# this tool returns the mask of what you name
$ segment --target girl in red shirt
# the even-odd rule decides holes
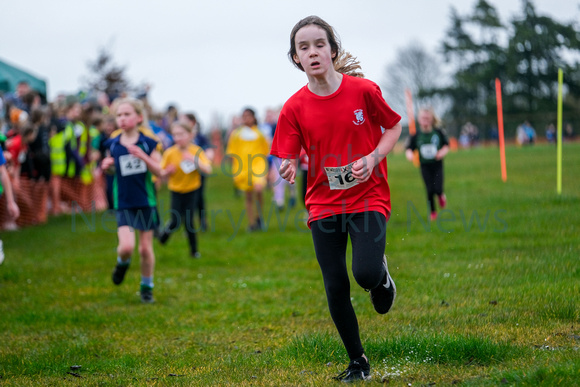
[[[354,278],[361,287],[370,290],[371,301],[379,314],[387,313],[393,304],[396,293],[395,285],[389,274],[385,255],[386,225],[391,209],[385,156],[392,150],[401,133],[400,116],[387,105],[378,86],[373,82],[362,78],[359,65],[355,58],[342,50],[332,27],[317,16],[310,16],[298,22],[291,31],[289,57],[294,64],[307,75],[308,83],[288,100],[281,111],[271,150],[272,154],[284,159],[279,170],[281,177],[294,184],[297,161],[302,147],[309,158],[306,202],[316,255],[322,272],[330,312],[350,359],[349,367],[335,378],[345,381],[370,379],[370,366],[360,339],[358,323],[350,298],[350,287],[346,261],[346,252],[349,235],[352,243],[352,268]]]

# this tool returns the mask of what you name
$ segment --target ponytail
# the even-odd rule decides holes
[[[333,63],[335,71],[344,74],[361,78],[364,78],[364,75],[362,71],[362,67],[356,57],[352,56],[352,54],[341,49],[338,53]]]

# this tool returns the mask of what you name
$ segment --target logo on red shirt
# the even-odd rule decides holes
[[[356,121],[354,121],[352,122],[356,125],[360,125],[364,123],[365,121],[365,120],[362,109],[358,109],[354,111],[354,116],[355,114]]]

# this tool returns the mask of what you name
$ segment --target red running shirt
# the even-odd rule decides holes
[[[284,105],[280,114],[270,153],[281,158],[292,159],[298,158],[303,147],[309,158],[308,168],[307,191],[305,201],[309,216],[309,222],[338,214],[379,211],[388,219],[391,211],[389,186],[387,180],[387,165],[386,158],[374,168],[371,178],[367,182],[359,184],[347,189],[331,189],[332,172],[327,173],[324,167],[336,167],[345,166],[374,151],[378,144],[384,129],[390,129],[400,121],[401,117],[388,106],[383,97],[380,88],[373,81],[345,75],[337,91],[328,96],[319,96],[311,92],[306,85],[291,97]],[[344,175],[335,179],[334,187],[352,179]]]

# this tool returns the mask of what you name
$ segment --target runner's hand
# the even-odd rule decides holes
[[[294,161],[288,159],[284,159],[279,169],[279,173],[282,178],[286,180],[291,184],[295,184],[296,170],[296,165]]]
[[[105,171],[109,170],[114,164],[114,158],[109,156],[104,158],[101,163],[101,169]]]
[[[359,159],[353,164],[352,169],[352,176],[360,183],[366,182],[370,177],[375,166],[372,157],[365,156]]]
[[[144,160],[149,156],[138,146],[133,144],[128,146],[127,149],[131,155],[132,155],[140,159]]]

